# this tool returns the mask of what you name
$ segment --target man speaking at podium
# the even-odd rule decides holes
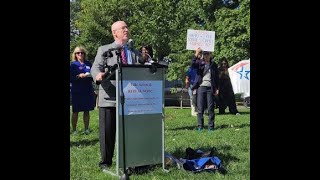
[[[112,159],[114,152],[115,143],[116,125],[116,81],[114,76],[107,76],[110,74],[120,65],[127,64],[138,64],[141,57],[139,51],[133,48],[132,44],[131,39],[129,41],[129,30],[127,24],[123,21],[117,21],[112,24],[111,29],[113,37],[115,41],[111,44],[100,46],[97,51],[94,62],[91,69],[91,73],[94,80],[99,86],[99,100],[98,104],[99,108],[99,130],[100,134],[99,136],[100,146],[101,160],[98,166],[103,169],[106,169],[112,165]]]

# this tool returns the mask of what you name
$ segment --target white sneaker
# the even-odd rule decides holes
[[[236,113],[235,115],[242,115],[240,113]]]

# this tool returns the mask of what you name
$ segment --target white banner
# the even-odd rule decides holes
[[[250,96],[250,60],[243,60],[228,68],[228,70],[232,85],[234,93],[244,93],[244,97]]]

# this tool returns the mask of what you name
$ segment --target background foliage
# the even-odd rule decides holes
[[[169,1],[155,0],[75,0],[70,2],[70,53],[72,53],[74,47],[81,44],[87,48],[88,52],[88,59],[93,60],[99,46],[113,42],[113,38],[111,32],[111,25],[114,21],[121,20],[126,21],[130,29],[131,37],[135,42],[135,47],[138,48],[143,44],[151,44],[154,51],[154,58],[158,60],[168,60],[170,63],[167,73],[168,80],[184,79],[186,69],[190,63],[194,52],[186,49],[186,37],[188,29],[215,31],[215,49],[214,54],[216,63],[223,57],[227,57],[231,65],[241,60],[250,58],[250,0],[173,0]]]

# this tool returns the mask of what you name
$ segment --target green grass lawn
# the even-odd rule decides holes
[[[215,129],[212,133],[206,130],[199,132],[195,130],[197,123],[196,117],[191,116],[190,109],[170,108],[165,108],[165,152],[169,153],[178,158],[184,158],[185,154],[185,149],[189,147],[196,149],[209,150],[212,146],[217,149],[215,155],[221,159],[223,165],[227,171],[226,175],[215,173],[202,172],[197,174],[174,167],[170,167],[168,173],[162,171],[162,166],[160,165],[144,174],[132,174],[129,179],[144,180],[184,179],[188,180],[192,179],[196,180],[203,179],[233,179],[246,180],[250,179],[250,110],[242,106],[237,106],[241,116],[230,115],[227,110],[225,115],[216,114],[215,124]],[[93,131],[88,135],[82,134],[83,126],[82,113],[79,114],[78,131],[81,132],[76,135],[70,135],[70,179],[75,180],[92,180],[119,179],[116,177],[104,173],[99,169],[98,164],[100,160],[98,120],[98,109],[90,112],[90,129]],[[112,169],[115,173],[115,164],[116,158],[114,156]],[[205,116],[205,127],[207,124],[207,116]],[[215,112],[219,111],[216,108]]]

